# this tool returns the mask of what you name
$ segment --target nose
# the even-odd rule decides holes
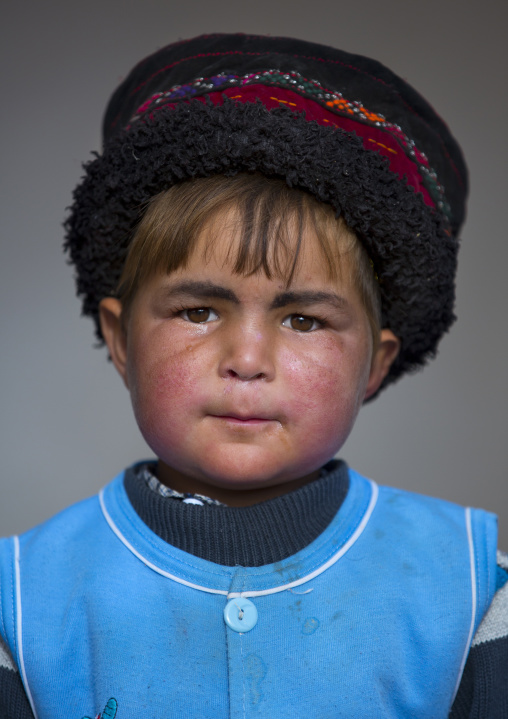
[[[249,328],[242,327],[240,328],[230,328],[227,335],[224,339],[222,356],[219,365],[219,373],[222,378],[232,378],[245,381],[258,380],[270,381],[275,377],[274,344],[270,333],[255,327]]]

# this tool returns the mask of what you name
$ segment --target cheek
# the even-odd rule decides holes
[[[292,387],[290,404],[293,415],[301,416],[303,422],[312,422],[314,431],[320,432],[326,427],[339,429],[343,426],[348,432],[351,427],[362,403],[368,377],[368,363],[364,352],[360,352],[356,346],[344,346],[330,338],[324,338],[319,345],[304,353],[285,352],[281,358],[288,386]]]
[[[136,419],[142,433],[149,444],[153,443],[155,437],[173,435],[176,442],[181,434],[181,419],[187,416],[193,403],[199,400],[199,369],[202,365],[190,347],[184,347],[179,351],[161,352],[159,356],[149,351],[137,352],[132,358],[129,369],[129,384],[132,403]]]

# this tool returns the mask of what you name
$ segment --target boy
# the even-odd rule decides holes
[[[496,520],[489,514],[375,485],[333,458],[350,433],[361,404],[404,373],[423,365],[453,321],[453,287],[458,233],[464,214],[467,179],[460,149],[433,110],[408,85],[374,61],[299,41],[245,36],[206,36],[165,48],[138,65],[112,97],[105,116],[105,153],[88,165],[66,225],[68,250],[76,267],[79,294],[130,393],[138,426],[158,459],[123,471],[100,495],[1,545],[1,695],[7,717],[93,716],[105,706],[102,716],[225,717],[502,717],[507,711],[505,613],[508,562],[502,554],[496,571]]]

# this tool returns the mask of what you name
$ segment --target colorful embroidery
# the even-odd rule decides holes
[[[110,698],[107,703],[102,713],[98,714],[95,719],[115,719],[117,713],[118,705],[116,699]],[[86,716],[82,719],[89,719],[91,718]]]
[[[153,112],[159,108],[179,100],[203,96],[213,92],[220,92],[232,87],[242,87],[255,84],[278,87],[292,91],[319,104],[331,112],[380,129],[388,133],[393,137],[409,159],[417,165],[421,177],[427,189],[442,212],[449,217],[451,210],[445,198],[443,186],[439,183],[436,172],[431,168],[425,154],[417,148],[414,141],[404,133],[400,126],[387,120],[382,114],[373,112],[364,106],[362,102],[348,100],[340,92],[328,90],[315,80],[305,78],[296,72],[284,72],[274,69],[240,76],[224,72],[207,78],[200,77],[187,84],[174,86],[166,91],[155,93],[140,106],[130,121],[128,127],[148,112]],[[294,103],[282,101],[278,98],[272,99],[290,106]],[[241,96],[233,96],[234,99]]]

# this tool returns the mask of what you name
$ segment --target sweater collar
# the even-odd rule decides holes
[[[134,509],[145,524],[163,540],[184,551],[201,558],[221,565],[255,567],[283,560],[301,550],[319,536],[327,527],[339,509],[347,494],[349,481],[347,465],[341,460],[332,460],[324,466],[318,479],[290,493],[247,507],[236,507],[188,504],[171,497],[164,497],[151,489],[140,474],[147,463],[138,464],[126,470],[124,482],[128,497]]]

